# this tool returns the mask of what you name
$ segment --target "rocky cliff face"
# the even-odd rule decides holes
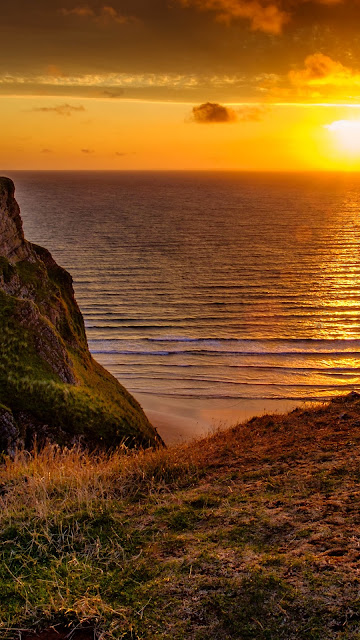
[[[40,445],[48,439],[67,445],[79,440],[92,447],[115,446],[124,441],[131,445],[155,446],[162,443],[156,431],[150,424],[138,403],[120,384],[91,357],[88,348],[82,316],[74,297],[71,276],[55,262],[47,250],[27,242],[24,237],[19,208],[14,197],[14,184],[8,178],[0,178],[0,450],[11,452],[16,445],[31,447],[35,438]]]
[[[25,242],[22,226],[19,207],[14,197],[15,188],[13,183],[10,179],[4,178],[0,178],[0,212],[6,212],[6,215],[0,214],[0,254],[14,263],[20,260],[30,259],[31,252],[29,243]]]

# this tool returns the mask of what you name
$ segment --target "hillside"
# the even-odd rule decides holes
[[[1,504],[0,515],[1,562],[0,634],[3,639],[79,640],[112,639],[265,640],[354,640],[360,638],[360,487],[360,396],[356,392],[315,409],[297,409],[284,416],[263,416],[197,442],[165,450],[132,453],[124,448],[107,455],[89,455],[76,449],[61,451],[53,446],[33,455],[18,453],[14,460],[6,459],[0,469]]]
[[[14,184],[8,178],[0,178],[0,450],[12,452],[16,445],[31,447],[35,439],[39,445],[49,441],[68,445],[81,440],[89,447],[104,447],[115,446],[126,440],[127,445],[158,446],[162,441],[137,402],[118,381],[92,358],[88,349],[83,319],[75,299],[70,274],[58,265],[47,250],[25,240],[19,208],[14,196]]]

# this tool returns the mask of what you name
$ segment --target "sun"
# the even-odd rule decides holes
[[[325,128],[330,131],[338,147],[344,152],[352,156],[359,155],[360,157],[360,120],[348,120],[344,119],[335,121],[330,124],[324,125]]]

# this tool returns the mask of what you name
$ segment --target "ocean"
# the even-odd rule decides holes
[[[360,388],[360,287],[360,174],[288,174],[217,172],[7,172],[15,182],[27,239],[48,248],[58,262],[72,273],[78,303],[84,315],[90,349],[96,359],[108,369],[146,406],[153,410],[156,397],[173,404],[178,414],[189,415],[191,405],[201,411],[249,408],[248,415],[254,412],[253,407],[289,406],[308,401],[319,401]]]

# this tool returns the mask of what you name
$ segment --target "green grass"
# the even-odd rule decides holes
[[[41,629],[56,624],[76,625],[82,622],[94,628],[98,638],[174,639],[303,640],[357,640],[360,636],[360,600],[357,570],[360,561],[358,504],[360,456],[359,401],[350,397],[309,412],[298,412],[269,420],[267,416],[196,443],[152,452],[133,452],[125,448],[108,454],[89,454],[78,449],[66,450],[51,447],[31,455],[22,453],[0,466],[0,594],[0,636],[5,639],[18,639],[18,629]],[[351,418],[341,422],[345,407]]]
[[[10,263],[8,259],[3,256],[0,256],[0,277],[2,277],[3,278],[5,283],[8,284],[15,273],[15,267]]]
[[[37,254],[45,261],[28,262],[24,261],[12,266],[4,259],[0,259],[0,272],[5,282],[11,281],[12,287],[19,295],[10,294],[0,288],[0,402],[10,408],[16,420],[20,411],[31,415],[32,428],[20,428],[26,445],[30,447],[36,431],[40,441],[52,436],[61,445],[83,438],[89,447],[115,446],[125,441],[128,445],[150,446],[161,442],[137,402],[114,378],[92,359],[88,351],[82,316],[74,300],[70,276],[53,261],[46,250],[36,247]],[[42,437],[41,423],[48,425]]]

